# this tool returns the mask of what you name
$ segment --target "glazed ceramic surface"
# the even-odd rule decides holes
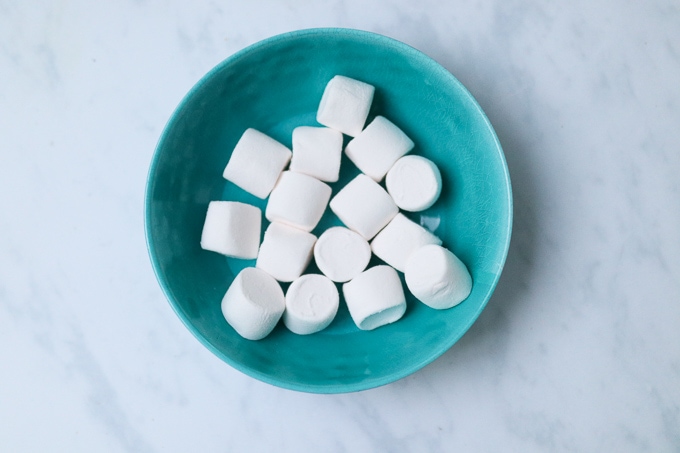
[[[404,44],[376,34],[343,29],[315,29],[275,36],[238,52],[210,71],[188,94],[172,116],[160,140],[149,173],[146,206],[146,227],[149,252],[160,283],[179,317],[202,343],[232,366],[260,380],[291,389],[324,393],[355,391],[386,384],[414,372],[442,354],[462,336],[484,308],[499,279],[509,245],[512,220],[512,196],[505,158],[492,127],[474,98],[449,72],[425,55]],[[334,322],[322,332],[308,336],[293,335],[281,323],[268,338],[258,341],[244,340],[223,320],[219,303],[237,272],[255,262],[231,259],[200,249],[199,240],[207,206],[210,200],[236,200],[264,208],[267,200],[260,200],[223,179],[221,174],[239,137],[247,127],[258,129],[290,147],[292,129],[302,125],[318,125],[314,117],[326,83],[337,73],[375,85],[376,91],[368,121],[380,114],[397,124],[416,144],[413,153],[427,157],[439,166],[443,180],[443,194],[431,209],[408,216],[432,230],[469,267],[474,283],[470,297],[457,307],[441,311],[430,309],[408,294],[408,308],[401,321],[370,331],[360,331],[353,323],[343,302]],[[332,184],[334,194],[359,172],[344,156],[339,182]],[[324,229],[341,223],[328,209],[314,232],[318,236]]]

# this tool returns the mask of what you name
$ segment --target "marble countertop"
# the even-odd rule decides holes
[[[178,2],[157,0],[106,2],[32,0],[0,4],[0,364],[0,443],[3,451],[211,452],[238,451],[417,452],[482,451],[664,452],[680,450],[680,7],[676,1],[475,2],[346,0],[332,1]],[[513,238],[504,274],[486,310],[467,334],[438,360],[408,378],[374,390],[342,395],[313,395],[280,389],[247,377],[218,360],[187,331],[166,301],[154,277],[146,250],[143,227],[143,199],[148,166],[163,126],[184,94],[214,65],[249,44],[281,32],[320,26],[352,27],[376,32],[404,41],[438,60],[469,88],[488,115],[504,147],[513,183],[515,214]]]

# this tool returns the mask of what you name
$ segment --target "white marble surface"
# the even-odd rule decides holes
[[[680,450],[680,9],[677,1],[477,1],[473,2],[348,0],[333,1],[169,2],[154,0],[107,2],[0,1],[0,444],[6,452],[367,451],[667,452]],[[316,26],[345,26],[383,33],[413,45],[441,62],[471,90],[488,114],[504,147],[513,180],[515,203],[514,237],[503,277],[485,312],[464,338],[436,362],[402,381],[362,393],[326,396],[297,393],[262,384],[226,366],[198,343],[175,316],[156,282],[146,252],[143,230],[143,196],[148,165],[162,128],[181,97],[209,69],[240,48],[277,33]]]

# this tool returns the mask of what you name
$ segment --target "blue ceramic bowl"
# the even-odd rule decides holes
[[[146,236],[150,257],[160,284],[172,306],[189,330],[211,351],[233,367],[257,379],[285,388],[318,393],[335,393],[356,391],[383,385],[405,377],[439,357],[465,333],[485,307],[500,277],[510,241],[512,218],[512,200],[510,180],[503,152],[493,129],[477,102],[458,80],[432,59],[405,44],[377,34],[347,29],[311,29],[272,37],[238,52],[215,67],[186,95],[168,122],[151,163],[146,194]],[[207,206],[210,200],[238,200],[264,208],[265,202],[247,194],[220,176],[237,141],[246,128],[253,127],[268,134],[290,147],[292,130],[299,125],[316,125],[315,115],[325,84],[337,73],[375,85],[376,91],[369,119],[382,114],[400,127],[417,144],[413,152],[431,159],[439,166],[443,179],[443,193],[434,207],[410,217],[432,229],[469,268],[475,285],[468,299],[450,310],[432,310],[407,293],[407,311],[400,321],[371,331],[360,331],[353,323],[343,302],[336,318],[326,330],[309,336],[297,336],[280,324],[267,338],[256,342],[243,339],[225,322],[220,309],[220,301],[237,272],[255,262],[231,259],[200,249],[199,241]],[[334,193],[359,172],[343,157],[340,182],[332,185]],[[340,223],[328,209],[315,233]]]

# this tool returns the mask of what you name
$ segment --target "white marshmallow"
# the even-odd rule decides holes
[[[398,213],[390,222],[387,226],[378,233],[371,243],[371,248],[374,254],[399,271],[404,272],[407,260],[414,252],[424,245],[433,244],[441,245],[442,241],[436,236],[402,214]]]
[[[423,303],[435,309],[448,309],[460,303],[468,297],[472,288],[472,279],[465,265],[450,251],[438,245],[426,245],[414,252],[407,261],[405,272],[405,281],[412,294]]]
[[[346,226],[355,231],[368,240],[377,234],[398,212],[398,208],[388,193],[376,182],[364,174],[359,174],[336,194],[330,202],[330,208]]]
[[[311,334],[323,330],[332,322],[337,312],[339,305],[339,293],[334,283],[325,276],[317,274],[308,274],[300,277],[291,283],[285,296],[285,302],[286,308],[283,315],[283,321],[287,328],[296,334],[303,335]]]
[[[325,127],[317,127],[301,126],[294,129],[292,135],[292,145],[293,151],[290,170],[312,176],[322,181],[331,182],[336,182],[339,177],[343,140],[342,132]]]
[[[317,113],[317,120],[320,124],[330,127],[350,136],[355,137],[362,131],[370,109],[375,89],[372,85],[343,76],[337,75],[330,80],[325,88]]]
[[[409,155],[398,159],[388,172],[385,181],[387,190],[394,200],[398,207],[406,211],[415,212],[424,210],[432,206],[440,196],[442,185],[441,175],[437,166],[431,161],[421,156]]]
[[[381,181],[392,166],[398,159],[408,153],[414,146],[413,141],[393,123],[381,116],[377,116],[361,133],[349,142],[345,148],[345,153],[354,164],[364,173],[376,181]]]
[[[258,340],[267,336],[274,328],[285,310],[285,301],[283,292],[278,282],[265,272],[255,268],[249,267],[242,270],[233,281],[222,300],[221,307],[223,315],[228,323],[243,337],[250,340]]]
[[[314,257],[319,270],[334,282],[347,282],[361,273],[369,263],[371,255],[371,249],[367,241],[359,234],[344,227],[334,227],[328,229],[320,235],[314,247]]]
[[[267,197],[276,183],[279,176],[290,160],[292,155],[289,149],[274,139],[250,127],[242,135],[235,147],[222,176],[248,192],[259,198],[263,199]]]
[[[265,217],[271,222],[280,222],[300,229],[309,232],[317,225],[323,214],[329,201],[332,192],[330,186],[310,176],[300,173],[285,171],[281,175],[269,198],[265,213]]]
[[[261,209],[251,205],[232,201],[211,201],[208,206],[206,217],[202,232],[200,244],[203,249],[213,251],[231,257],[245,259],[256,259],[258,252],[261,228]]]
[[[365,271],[349,282],[343,285],[343,292],[351,317],[359,329],[370,330],[396,321],[402,317],[406,309],[405,295],[397,272],[390,266],[383,265],[373,267]]]
[[[311,261],[312,251],[317,238],[312,234],[284,224],[274,222],[270,224],[265,233],[256,262],[256,267],[263,270],[280,282],[291,282],[300,276]]]

